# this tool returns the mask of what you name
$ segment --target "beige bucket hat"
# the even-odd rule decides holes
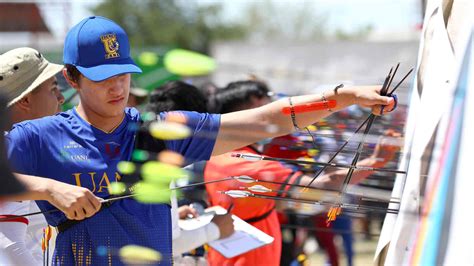
[[[11,106],[31,92],[41,84],[58,73],[63,69],[63,65],[53,64],[46,60],[41,53],[34,49],[26,47],[22,47],[8,51],[0,56],[0,93],[4,95],[7,99],[7,106]]]

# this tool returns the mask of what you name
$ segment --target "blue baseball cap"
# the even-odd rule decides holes
[[[130,49],[128,36],[124,30],[117,24],[111,20],[100,16],[91,16],[83,20],[72,28],[68,33],[65,40],[63,56],[64,64],[74,65],[85,77],[93,81],[101,81],[117,75],[128,73],[142,73],[142,71],[135,63],[130,56]]]

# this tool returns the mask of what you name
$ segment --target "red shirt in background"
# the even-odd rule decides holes
[[[256,185],[262,185],[273,190],[288,190],[290,186],[260,182],[247,184],[234,180],[229,180],[210,184],[206,184],[206,188],[211,206],[219,205],[227,209],[233,201],[234,205],[232,213],[244,220],[252,219],[263,216],[269,213],[265,218],[251,224],[274,238],[274,241],[270,244],[230,259],[224,257],[216,251],[210,248],[208,256],[209,264],[217,266],[226,265],[280,265],[281,247],[281,234],[280,225],[275,208],[275,204],[274,200],[263,199],[250,197],[246,198],[235,198],[219,193],[219,191],[235,190]],[[238,176],[245,175],[258,180],[273,181],[292,184],[303,173],[296,171],[296,172],[278,162],[272,161],[249,161],[239,158],[231,157],[231,152],[212,158],[206,165],[204,173],[204,179],[206,182],[225,178],[231,176]],[[235,152],[243,153],[260,154],[248,146],[234,151]],[[279,193],[272,192],[263,194],[275,196]]]

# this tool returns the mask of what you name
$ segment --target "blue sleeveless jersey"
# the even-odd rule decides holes
[[[120,181],[121,177],[116,168],[118,161],[130,160],[134,146],[135,132],[130,128],[135,128],[140,119],[137,109],[127,108],[123,122],[112,133],[106,133],[94,127],[81,118],[74,109],[50,117],[19,123],[6,135],[9,159],[15,170],[20,173],[50,178],[63,182],[88,188],[97,196],[103,198],[109,198],[107,185],[115,181]],[[130,199],[118,201],[89,218],[75,225],[57,236],[54,265],[123,265],[117,255],[119,247],[131,244],[146,246],[160,251],[163,256],[162,266],[172,264],[170,207],[166,204],[143,204]],[[220,123],[220,115],[202,114],[191,112],[182,112],[187,118],[188,124],[197,136],[181,140],[165,142],[166,148],[183,154],[188,162],[210,159],[216,138],[200,136],[216,136]],[[56,226],[67,219],[61,211],[45,214],[48,224]],[[42,212],[56,208],[45,201],[36,201]],[[107,247],[107,255],[97,254],[97,247]],[[167,113],[161,113],[161,118],[165,117]]]

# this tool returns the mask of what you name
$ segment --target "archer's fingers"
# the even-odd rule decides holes
[[[102,199],[98,197],[96,197],[93,193],[89,191],[86,195],[89,202],[93,207],[95,211],[96,212],[100,210],[102,204],[101,203]]]
[[[74,211],[74,217],[73,215],[72,220],[82,220],[86,218],[85,212],[81,206],[80,208],[79,208],[75,210]]]
[[[381,104],[373,106],[372,108],[372,112],[373,114],[378,116],[391,112],[396,109],[397,102],[394,98],[390,97],[383,96],[379,96],[389,100],[385,104]]]
[[[83,212],[85,217],[88,218],[94,215],[98,210],[96,206],[88,199],[86,199],[86,201],[84,205],[83,206]]]

